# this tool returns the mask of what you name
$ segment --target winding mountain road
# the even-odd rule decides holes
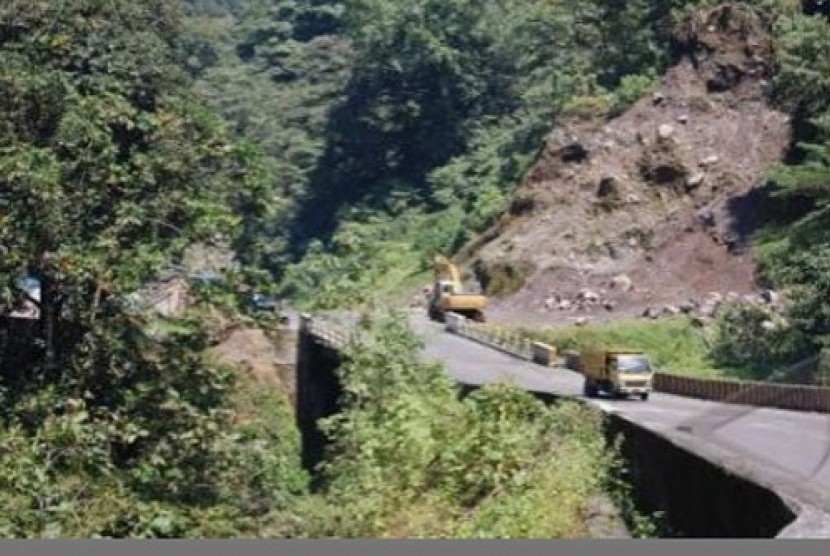
[[[830,415],[754,407],[693,399],[653,392],[649,401],[583,398],[581,375],[568,369],[550,369],[514,357],[469,339],[446,332],[442,325],[431,322],[421,315],[413,313],[411,319],[413,328],[425,341],[424,359],[430,361],[441,361],[458,383],[476,386],[499,381],[509,382],[527,391],[581,399],[607,413],[613,413],[655,432],[686,449],[773,490],[783,497],[830,512]]]

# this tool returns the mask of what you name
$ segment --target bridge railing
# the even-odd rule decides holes
[[[300,317],[300,331],[308,334],[323,344],[335,349],[342,349],[351,344],[354,340],[354,336],[329,323],[325,323],[314,319],[308,314],[302,314]]]
[[[653,386],[655,391],[680,396],[727,403],[813,412],[830,413],[830,388],[824,387],[722,379],[706,379],[663,372],[655,372]],[[499,328],[472,322],[458,314],[448,314],[446,321],[446,330],[497,349],[519,358],[548,367],[558,367],[578,372],[578,354],[574,352],[558,353],[555,347],[523,338],[516,333],[507,332]]]

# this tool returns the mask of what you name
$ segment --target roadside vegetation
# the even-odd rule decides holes
[[[654,535],[654,523],[633,511],[628,491],[615,478],[620,462],[614,450],[606,448],[600,412],[574,402],[564,402],[549,408],[531,395],[503,385],[488,386],[459,399],[457,388],[442,366],[418,363],[417,356],[420,341],[411,333],[403,316],[392,313],[374,317],[362,325],[356,346],[346,352],[346,362],[338,372],[345,390],[340,413],[322,423],[333,444],[322,468],[325,485],[320,493],[308,499],[299,535],[316,537],[517,538],[584,538],[625,532],[624,518],[636,536]],[[603,500],[614,501],[619,509],[600,516],[600,523],[591,525],[586,518],[588,509]]]
[[[700,329],[694,326],[687,317],[674,317],[670,319],[655,321],[641,319],[603,324],[594,324],[581,327],[574,326],[555,328],[517,328],[513,331],[523,337],[553,345],[561,352],[600,345],[644,350],[650,357],[654,366],[662,372],[709,378],[724,377],[744,377],[745,373],[738,369],[719,366],[709,355],[709,341]]]
[[[326,424],[333,445],[324,469],[324,490],[311,493],[288,400],[205,355],[220,331],[209,313],[235,320],[251,290],[278,290],[309,309],[368,305],[421,281],[434,251],[453,253],[496,221],[546,134],[564,112],[600,119],[625,109],[671,61],[670,32],[678,14],[702,2],[534,0],[188,0],[8,0],[0,3],[0,500],[1,537],[360,537],[564,537],[596,535],[585,517],[596,498],[613,497],[636,534],[651,535],[650,521],[630,512],[630,498],[614,478],[619,461],[604,445],[599,415],[575,404],[547,407],[526,394],[495,385],[460,399],[441,368],[415,363],[416,340],[393,317],[368,322],[342,371],[347,391],[343,413]],[[780,72],[770,87],[770,100],[794,114],[797,144],[788,163],[771,177],[769,187],[791,207],[760,236],[765,276],[795,293],[785,342],[751,332],[758,321],[740,313],[724,325],[717,367],[708,366],[696,337],[680,321],[663,330],[612,328],[595,332],[620,342],[648,340],[665,367],[715,369],[764,361],[789,362],[830,342],[827,202],[830,180],[830,27],[824,2],[762,2],[778,37]],[[123,303],[198,243],[232,248],[240,264],[183,315],[162,321]],[[29,277],[40,283],[40,299],[28,299],[18,283]],[[37,320],[10,318],[10,312],[27,304],[39,310]],[[564,345],[580,338],[550,336]]]

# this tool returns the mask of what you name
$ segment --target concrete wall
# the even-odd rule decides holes
[[[320,419],[335,414],[339,408],[338,404],[342,390],[335,371],[341,364],[340,355],[336,348],[319,340],[305,326],[301,326],[298,334],[296,370],[296,421],[301,434],[302,448],[302,461],[305,468],[313,473],[325,454],[326,439],[316,423]],[[314,485],[319,484],[315,476]]]
[[[606,420],[605,435],[610,447],[621,438],[620,450],[626,468],[619,478],[632,485],[634,500],[638,510],[647,514],[659,513],[660,536],[674,538],[774,538],[798,517],[788,504],[772,491],[734,474],[712,462],[687,450],[664,437],[616,415],[609,415]],[[537,398],[548,404],[554,404],[559,398],[553,394],[533,393]],[[461,385],[462,395],[467,395],[479,387],[469,385]]]
[[[705,538],[773,538],[796,518],[796,514],[778,495],[678,446],[666,438],[615,415],[610,415],[607,422],[606,433],[610,443],[620,434],[622,440],[621,451],[628,467],[622,478],[633,485],[637,503],[641,510],[649,512],[665,512],[664,535],[672,537]]]

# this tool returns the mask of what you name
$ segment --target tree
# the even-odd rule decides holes
[[[243,249],[257,232],[241,224],[243,210],[250,218],[268,214],[272,191],[262,172],[255,167],[256,153],[231,141],[222,122],[190,97],[172,55],[177,26],[177,4],[158,0],[98,2],[73,0],[65,2],[5,2],[0,7],[0,297],[0,386],[4,401],[0,428],[39,439],[33,465],[43,465],[44,489],[58,489],[59,478],[81,473],[156,500],[208,503],[214,500],[223,466],[220,446],[228,420],[230,373],[202,359],[211,338],[200,316],[183,317],[160,338],[150,335],[147,315],[127,308],[126,297],[179,259],[190,244],[222,238]],[[8,316],[26,293],[19,285],[27,277],[40,283],[39,316],[29,323]],[[2,488],[14,493],[26,486],[18,475]],[[242,255],[255,258],[251,248]]]

